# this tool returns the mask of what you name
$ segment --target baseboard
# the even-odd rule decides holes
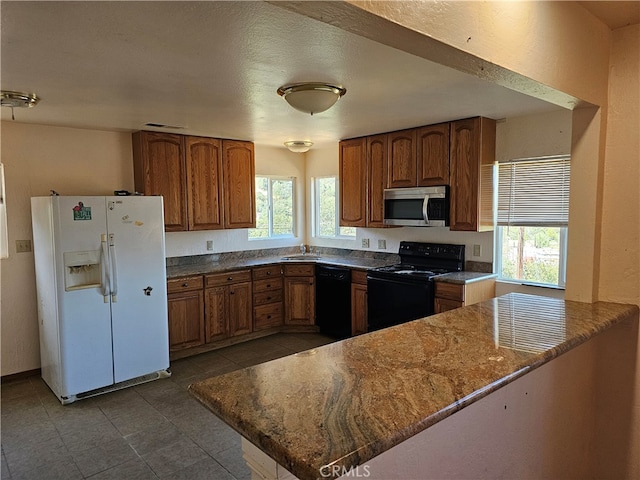
[[[30,377],[35,376],[40,376],[41,372],[41,368],[31,370],[17,373],[3,376],[0,377],[0,384],[5,384],[22,381]]]

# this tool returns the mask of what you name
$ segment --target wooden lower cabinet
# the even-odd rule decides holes
[[[168,300],[169,350],[173,352],[205,344],[203,285],[202,276],[173,279],[167,282]]]
[[[475,303],[495,297],[495,278],[488,279],[464,284],[457,284],[438,281],[435,282],[435,300],[434,307],[435,313],[440,313],[464,306],[471,305]]]
[[[315,325],[315,268],[313,264],[297,264],[295,265],[284,265],[285,322],[284,320],[285,325],[310,326]]]
[[[252,333],[253,327],[252,288],[250,271],[242,271],[208,275],[205,278],[205,304],[206,320],[205,329],[207,342],[212,342],[234,336]]]
[[[352,333],[353,336],[366,333],[368,329],[367,308],[367,286],[366,271],[352,270],[351,297],[351,311]]]

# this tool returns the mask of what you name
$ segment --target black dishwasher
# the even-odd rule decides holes
[[[320,332],[329,336],[340,339],[351,337],[351,272],[349,268],[321,265],[316,265],[316,324],[319,328]]]

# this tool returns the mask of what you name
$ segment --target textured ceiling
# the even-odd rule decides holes
[[[36,108],[15,111],[16,121],[84,128],[131,131],[141,129],[148,122],[185,127],[180,133],[252,140],[259,144],[282,146],[284,141],[309,139],[320,145],[346,138],[477,115],[496,118],[549,111],[558,107],[461,73],[264,2],[1,2],[1,89],[34,92],[43,99]],[[345,86],[348,93],[330,110],[312,117],[291,109],[275,92],[280,85],[302,81],[324,81]],[[12,112],[3,107],[2,120],[9,120]]]

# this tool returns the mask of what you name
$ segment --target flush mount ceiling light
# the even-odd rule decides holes
[[[346,93],[346,89],[341,87],[323,83],[300,83],[287,85],[278,88],[277,93],[283,97],[294,109],[313,115],[313,114],[322,112],[328,109],[336,103],[338,99]]]
[[[35,95],[37,94],[2,90],[0,93],[0,106],[6,107],[10,107],[12,112],[12,120],[15,120],[13,109],[16,108],[29,108],[35,106],[41,100]]]
[[[40,100],[36,94],[2,90],[0,96],[0,105],[15,108],[29,108],[35,106]]]
[[[308,151],[313,144],[313,142],[309,141],[288,141],[283,143],[291,152],[298,153],[303,153]]]

